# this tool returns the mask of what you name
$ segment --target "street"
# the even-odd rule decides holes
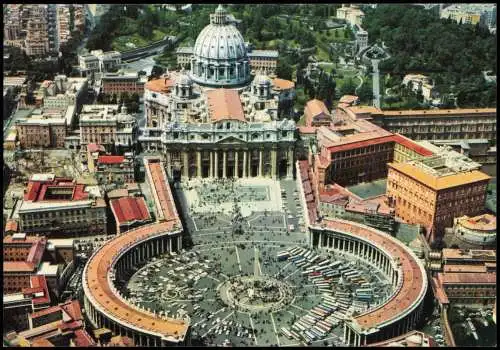
[[[123,68],[128,69],[135,71],[145,71],[148,76],[151,74],[152,69],[155,64],[154,57],[156,56],[148,56],[150,57],[143,58],[133,62],[123,63]]]

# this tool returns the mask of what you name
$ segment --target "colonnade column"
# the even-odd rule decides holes
[[[274,180],[276,177],[276,150],[271,150],[271,175]]]
[[[188,158],[188,154],[187,152],[183,152],[183,175],[184,177],[188,177],[189,175],[189,169]]]
[[[239,64],[238,61],[235,65],[235,68],[236,78],[240,77],[239,76]]]
[[[213,152],[210,152],[210,162],[209,177],[214,177],[214,176],[213,169],[214,171],[213,162]]]
[[[247,150],[243,151],[243,177],[247,177],[247,151],[245,151]]]
[[[201,152],[199,151],[197,151],[197,177],[202,177],[201,160]]]
[[[238,178],[239,176],[239,163],[238,165],[239,159],[239,152],[237,149],[235,152],[235,164],[234,173],[234,177]]]
[[[218,178],[218,153],[219,152],[215,151],[215,155],[214,168],[215,172],[214,177],[217,178]]]
[[[229,70],[228,66],[225,66],[225,78],[226,80],[229,79],[228,74],[229,74]]]
[[[263,167],[263,153],[261,149],[259,152],[259,163],[258,172],[258,176],[260,177],[264,176],[262,175]]]
[[[227,162],[227,151],[224,151],[223,154],[223,178],[226,178]]]

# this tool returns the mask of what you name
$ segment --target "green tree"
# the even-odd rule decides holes
[[[291,65],[285,60],[284,61],[283,59],[278,61],[277,70],[277,76],[283,79],[291,80],[292,78],[293,69]]]
[[[357,86],[353,80],[352,78],[348,78],[348,79],[344,81],[343,85],[340,87],[339,91],[341,95],[351,95],[355,94],[355,90]]]
[[[158,65],[154,65],[152,69],[150,77],[153,78],[159,78],[165,71],[162,67]]]
[[[368,104],[373,98],[373,91],[372,87],[365,82],[364,82],[362,86],[358,89],[357,94],[359,97],[362,103],[364,103]]]

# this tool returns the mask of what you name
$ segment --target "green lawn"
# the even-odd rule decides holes
[[[133,35],[128,35],[120,36],[114,39],[112,45],[113,49],[119,51],[128,51],[134,49],[125,45],[129,42],[132,43],[138,48],[146,46],[153,42],[161,40],[166,34],[165,32],[157,29],[153,29],[153,35],[151,39],[147,39],[141,36],[137,33],[131,34]]]

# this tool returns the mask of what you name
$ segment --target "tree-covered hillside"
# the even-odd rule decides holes
[[[380,5],[375,8],[366,8],[363,26],[369,33],[370,42],[384,42],[392,57],[382,63],[380,67],[384,72],[403,75],[411,72],[428,74],[435,82],[437,89],[440,93],[456,93],[459,107],[490,106],[496,106],[496,84],[485,82],[482,71],[492,71],[496,74],[497,51],[496,46],[496,35],[491,35],[487,29],[476,26],[464,24],[459,24],[451,20],[441,19],[433,12],[419,7],[393,4],[395,5]]]

